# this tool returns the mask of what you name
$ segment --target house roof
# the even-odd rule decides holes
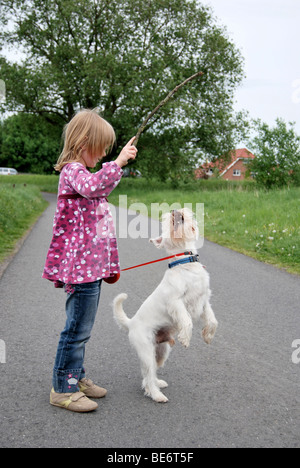
[[[230,168],[236,164],[236,162],[242,159],[253,159],[256,157],[250,151],[245,148],[241,148],[243,149],[237,149],[232,151],[231,154],[231,161],[225,160],[225,161],[221,158],[223,157],[218,158],[215,162],[208,162],[204,163],[201,167],[203,170],[207,170],[217,168],[220,172],[220,176],[224,175]]]
[[[243,149],[237,149],[232,152],[232,159],[230,163],[225,167],[220,175],[221,176],[222,176],[240,160],[243,159],[254,159],[255,157],[250,151],[245,148],[241,148]]]

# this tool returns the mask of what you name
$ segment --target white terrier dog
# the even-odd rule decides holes
[[[209,275],[204,267],[199,262],[195,246],[198,235],[198,228],[192,212],[186,208],[164,215],[163,220],[161,237],[149,240],[158,248],[165,248],[170,255],[174,254],[174,261],[169,266],[162,281],[152,294],[147,298],[133,318],[129,319],[123,309],[123,301],[127,299],[127,294],[119,294],[114,301],[114,316],[118,324],[128,332],[130,342],[136,350],[140,360],[145,394],[157,402],[168,402],[167,397],[159,390],[168,386],[166,382],[158,379],[156,374],[158,367],[163,366],[169,355],[171,348],[175,343],[175,335],[183,346],[188,347],[192,336],[193,321],[201,317],[205,323],[202,333],[204,341],[209,344],[213,338],[218,324],[209,302],[211,294],[209,287]],[[175,255],[184,251],[186,255],[179,257]],[[182,260],[189,263],[181,263]]]

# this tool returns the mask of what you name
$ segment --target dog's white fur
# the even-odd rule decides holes
[[[114,316],[118,324],[128,332],[130,342],[136,350],[140,360],[145,394],[157,402],[168,402],[167,397],[159,390],[168,386],[166,382],[157,378],[157,368],[163,366],[170,353],[171,348],[175,343],[174,338],[176,334],[179,341],[183,346],[188,347],[192,336],[193,321],[201,317],[204,323],[202,334],[204,341],[209,344],[214,336],[218,323],[210,304],[209,274],[199,262],[179,265],[167,270],[162,281],[152,294],[147,298],[133,318],[129,319],[123,309],[123,303],[127,298],[127,294],[119,294],[114,301]],[[149,240],[158,248],[165,248],[170,255],[187,251],[191,251],[196,254],[195,244],[198,234],[198,228],[192,212],[185,208],[165,215],[163,219],[161,237]]]

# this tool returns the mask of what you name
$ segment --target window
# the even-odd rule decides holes
[[[234,170],[233,172],[233,176],[240,177],[241,175],[241,170]]]

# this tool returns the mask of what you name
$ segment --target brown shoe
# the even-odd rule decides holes
[[[103,398],[107,394],[107,390],[98,386],[93,383],[91,379],[86,378],[82,378],[78,383],[80,391],[84,393],[87,397],[94,398]]]
[[[93,411],[98,408],[98,404],[88,399],[85,394],[81,392],[71,393],[56,393],[52,387],[50,397],[50,403],[51,405],[67,409],[67,410],[80,413],[89,412]]]

